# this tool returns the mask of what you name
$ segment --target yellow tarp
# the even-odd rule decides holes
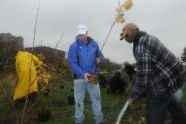
[[[14,93],[13,100],[16,100],[22,98],[28,94],[35,92],[38,92],[37,76],[36,65],[37,67],[43,64],[43,62],[39,60],[36,56],[28,52],[19,51],[16,56],[16,63],[15,61],[16,70],[18,78],[18,83],[17,81],[16,87]]]

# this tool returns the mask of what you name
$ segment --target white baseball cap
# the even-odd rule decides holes
[[[88,32],[87,26],[86,26],[83,24],[79,24],[77,27],[77,31],[76,36],[82,34],[87,34]]]

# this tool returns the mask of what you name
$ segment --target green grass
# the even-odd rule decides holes
[[[74,122],[74,105],[68,105],[67,100],[68,95],[73,95],[72,91],[71,93],[72,81],[70,80],[64,81],[59,77],[57,76],[51,80],[50,88],[50,92],[49,96],[45,96],[38,102],[40,103],[35,105],[37,106],[32,107],[31,108],[29,103],[28,106],[28,110],[26,114],[26,118],[27,122],[30,122],[27,124],[73,124]],[[106,89],[101,89],[102,100],[102,104],[105,124],[113,124],[116,120],[120,110],[125,102],[126,98],[125,94],[107,94],[107,93]],[[145,111],[143,102],[141,101],[136,101],[133,105],[129,107],[126,114],[123,119],[121,124],[144,124],[144,115]],[[0,121],[5,118],[9,118],[16,119],[16,116],[15,111],[19,112],[18,116],[20,119],[23,106],[24,105],[20,105],[16,110],[12,105],[11,102],[6,97],[0,101]],[[47,105],[50,109],[52,111],[52,115],[49,121],[41,123],[37,122],[37,113],[39,109],[40,105]],[[86,94],[85,103],[85,124],[94,124],[94,118],[91,107],[91,102],[89,98],[88,94]],[[186,105],[186,89],[184,89],[183,100],[184,105]],[[12,84],[14,83],[13,79],[12,81],[8,79],[8,81],[6,84],[6,88],[10,86],[7,86],[8,83],[12,88]],[[59,88],[62,85],[64,85],[64,89]],[[11,88],[10,89],[6,91],[12,92]],[[7,81],[7,80],[3,80],[3,82]],[[2,80],[0,82],[2,85]],[[9,95],[11,94],[10,92]]]

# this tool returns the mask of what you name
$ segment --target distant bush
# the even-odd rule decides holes
[[[14,66],[15,56],[17,52],[17,51],[22,50],[24,49],[23,40],[23,38],[19,36],[18,37],[11,35],[13,34],[7,33],[0,33],[0,59],[1,57],[0,62],[0,72],[3,72],[10,71],[14,70]]]

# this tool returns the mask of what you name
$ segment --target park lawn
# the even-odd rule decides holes
[[[27,111],[25,115],[25,124],[73,124],[74,122],[74,105],[69,105],[67,99],[68,95],[73,95],[73,92],[71,91],[72,85],[72,80],[62,80],[60,77],[56,76],[54,77],[56,78],[51,80],[50,92],[48,96],[42,96],[35,106],[31,107],[31,103],[28,104]],[[126,100],[126,96],[124,93],[120,94],[114,94],[108,93],[106,89],[102,88],[101,87],[102,103],[105,124],[114,124],[120,111],[120,110],[123,106]],[[130,105],[127,111],[122,120],[121,124],[144,124],[145,120],[144,115],[145,117],[145,108],[144,101],[137,101]],[[13,105],[13,104],[10,99],[12,97],[5,97],[1,99],[0,104],[0,120],[1,122],[9,120],[12,120],[12,122],[15,122],[17,117],[20,119],[22,116],[23,104],[18,105],[17,109]],[[88,94],[86,94],[85,101],[85,124],[94,124],[94,118],[91,107],[91,102],[89,98]],[[49,120],[45,122],[38,122],[37,119],[38,111],[41,107],[42,106],[47,106],[51,111],[51,116]],[[1,85],[1,94],[2,92],[3,94],[2,89],[5,89],[7,93],[7,96],[11,96],[13,91],[13,85],[15,82],[15,78],[11,77],[12,78],[8,77],[0,81],[1,84],[6,84],[4,88],[3,87],[3,85]],[[183,102],[185,106],[186,104],[186,89],[184,89],[183,98]],[[64,88],[61,87],[64,86]]]

